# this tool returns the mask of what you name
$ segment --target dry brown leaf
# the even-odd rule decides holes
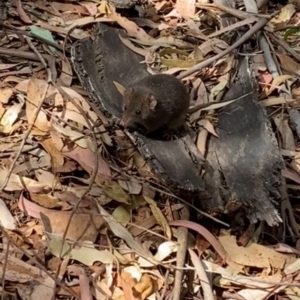
[[[274,121],[281,135],[281,137],[283,144],[283,148],[287,150],[295,151],[296,149],[293,133],[290,127],[288,118],[283,118],[282,115],[277,115],[274,119]]]
[[[298,173],[300,173],[300,154],[299,152],[295,152],[295,154],[291,163],[290,162],[290,167]]]
[[[214,236],[214,235],[201,225],[191,221],[183,220],[177,220],[169,222],[170,227],[171,226],[176,226],[185,227],[193,230],[197,232],[206,239],[220,256],[223,260],[225,262],[232,268],[236,271],[240,272],[243,270],[243,266],[239,264],[238,264],[231,258],[229,253],[224,248]]]
[[[86,12],[84,8],[78,4],[67,3],[57,2],[51,1],[51,7],[52,7],[58,11],[63,12],[71,12],[79,14],[77,15],[82,15],[86,14]]]
[[[88,124],[82,112],[79,112],[75,105],[71,102],[67,102],[66,105],[65,110],[61,112],[55,113],[53,113],[53,114],[66,121],[73,121],[85,126],[87,128],[89,128]]]
[[[192,84],[194,89],[197,90],[197,99],[195,103],[195,105],[206,103],[208,100],[208,96],[205,85],[201,79],[199,78],[194,78],[196,79],[192,80]],[[193,122],[200,117],[201,111],[197,111],[190,115],[190,120],[191,124]]]
[[[54,172],[55,173],[57,172],[55,171],[61,169],[64,164],[64,156],[57,148],[54,144],[52,138],[51,138],[41,141],[41,143],[45,149],[49,154],[51,157],[51,165]]]
[[[165,232],[168,239],[171,239],[172,235],[172,233],[169,225],[168,222],[164,216],[162,212],[157,205],[157,203],[152,199],[146,196],[143,196],[150,206],[151,210],[157,221],[161,226],[164,232]]]
[[[133,237],[126,228],[125,228],[114,219],[102,206],[98,205],[98,208],[101,215],[107,223],[108,224],[110,229],[114,235],[124,240],[130,248],[141,256],[140,258],[144,257],[146,261],[148,266],[151,265],[157,265],[157,261],[154,260],[153,256],[149,250],[145,247],[143,247],[142,243],[135,239]]]
[[[31,151],[30,151],[32,158],[28,161],[18,164],[13,168],[13,172],[17,174],[21,172],[27,172],[31,170],[34,170],[46,168],[50,167],[50,161],[51,163],[50,157],[47,152],[41,149],[35,149]]]
[[[136,47],[129,39],[123,38],[120,34],[119,37],[122,43],[131,50],[136,53],[144,57],[146,56],[147,52],[148,51],[140,47]]]
[[[84,7],[88,12],[91,16],[95,16],[96,15],[98,10],[97,11],[97,7],[96,3],[90,2],[79,2],[78,4]]]
[[[19,83],[23,81],[25,79],[15,76],[9,76],[7,77],[2,81],[6,82],[15,83]]]
[[[295,172],[288,169],[282,170],[282,176],[283,176],[288,179],[290,179],[295,182],[299,184],[300,184],[300,176],[296,173]]]
[[[16,223],[16,219],[14,218],[6,205],[6,204],[0,197],[0,223],[5,229],[10,230],[14,230],[17,228]]]
[[[77,145],[85,149],[91,149],[92,151],[96,151],[96,147],[93,142],[91,138],[86,135],[82,133],[80,133],[80,130],[73,130],[70,126],[66,126],[64,127],[58,124],[54,123],[52,123],[51,130],[54,129],[63,137],[66,137],[69,141],[73,141],[75,145]]]
[[[241,247],[236,244],[236,238],[233,236],[224,236],[226,235],[218,237],[220,242],[230,257],[237,263],[241,265],[254,267],[259,268],[268,268],[271,266],[277,269],[282,269],[296,260],[296,258],[286,255],[278,253],[272,249],[270,249],[264,246],[254,243],[249,246],[245,247]]]
[[[41,206],[47,208],[51,209],[52,208],[58,208],[62,207],[59,205],[59,199],[58,199],[50,194],[38,193],[31,193],[30,196],[31,200]]]
[[[145,56],[145,62],[147,65],[147,66],[151,67],[151,65],[152,65],[157,61],[159,54],[155,51],[157,50],[157,46],[153,46],[149,48],[148,48],[146,53]]]
[[[131,219],[131,215],[130,210],[128,206],[119,205],[113,212],[112,215],[116,221],[118,221],[121,225],[125,227],[127,226]]]
[[[210,133],[216,137],[219,137],[216,132],[212,123],[207,119],[202,119],[204,120],[201,120],[197,123],[200,125],[204,128]]]
[[[285,288],[282,284],[283,276],[278,272],[273,275],[268,275],[263,273],[256,276],[247,276],[239,275],[231,273],[231,274],[226,270],[221,270],[222,277],[219,282],[221,286],[225,287],[231,284],[243,287],[237,294],[241,296],[245,299],[265,300],[271,293],[276,293]],[[207,266],[209,262],[204,261],[205,265]],[[280,286],[275,290],[273,288],[277,286]],[[210,268],[211,270],[215,268]]]
[[[109,132],[108,132],[104,126],[105,125],[101,125],[97,128],[94,128],[95,132],[95,134],[100,134],[102,142],[111,147],[114,145],[112,137],[111,137]]]
[[[106,15],[111,13],[110,8],[108,5],[107,1],[105,0],[101,1],[100,2],[100,3],[97,8],[98,11],[98,15],[103,16],[103,15],[107,16]]]
[[[169,24],[172,25],[173,25],[173,27],[177,26],[178,20],[179,20],[183,17],[181,15],[176,8],[173,8],[168,14],[164,15],[164,19],[169,21]]]
[[[27,24],[32,24],[32,21],[31,20],[24,10],[22,6],[21,0],[17,0],[17,12],[23,22]]]
[[[281,8],[280,14],[272,19],[271,19],[270,23],[274,23],[279,24],[283,23],[283,24],[290,21],[293,15],[295,14],[296,10],[294,5],[292,4],[288,4]]]
[[[112,292],[106,281],[107,281],[105,277],[103,280],[95,282],[98,288],[95,289],[96,299],[110,299],[114,300],[119,298],[123,293],[121,289],[117,287],[114,287],[113,290],[113,294]]]
[[[70,87],[72,82],[73,76],[73,70],[71,65],[69,61],[69,60],[64,57],[61,61],[62,66],[62,70],[61,74],[59,78],[62,82],[64,86],[69,87]]]
[[[300,100],[292,99],[294,98],[284,97],[272,97],[265,100],[260,101],[260,103],[266,107],[274,105],[285,104],[290,104],[288,103],[295,104],[300,104]]]
[[[53,128],[51,128],[50,133],[50,134],[52,141],[53,144],[57,149],[61,154],[62,149],[64,145],[62,138],[61,138],[59,133]]]
[[[295,72],[298,72],[300,68],[300,65],[290,56],[282,54],[276,53],[276,55],[278,58],[282,67],[285,69]]]
[[[165,8],[170,6],[170,3],[168,1],[164,0],[160,1],[157,1],[154,3],[156,11],[158,11],[158,12]]]
[[[130,178],[132,179],[126,181],[120,180],[118,180],[119,185],[125,190],[129,192],[129,193],[133,195],[137,195],[140,194],[141,190],[142,190],[142,186],[138,181],[133,178]]]
[[[190,45],[186,42],[177,38],[170,34],[162,36],[161,36],[156,39],[152,44],[155,46],[162,44],[166,47],[174,46],[179,48],[180,49],[186,49],[190,47]]]
[[[26,113],[27,119],[29,124],[32,124],[34,122],[34,126],[40,131],[45,134],[48,134],[49,130],[49,122],[48,122],[46,114],[41,110],[40,110],[36,119],[35,122],[34,121],[34,116],[36,112],[38,106],[41,101],[42,101],[41,96],[42,92],[40,89],[39,83],[37,79],[33,78],[29,81],[28,87],[26,105]]]
[[[123,190],[119,184],[113,181],[109,182],[107,182],[103,187],[103,191],[106,195],[112,199],[121,203],[127,204],[131,204],[131,199],[129,194]]]
[[[60,34],[67,35],[69,30],[77,26],[74,24],[73,26],[67,27],[62,28],[62,27],[53,26],[45,22],[38,20],[40,21],[37,21],[36,25],[48,30],[51,32],[54,32]],[[89,37],[89,34],[83,30],[78,28],[74,30],[70,33],[70,35],[71,37],[77,39],[81,39]],[[95,21],[96,20],[92,17],[86,17],[75,21],[78,23],[82,23],[82,19],[88,23],[86,24],[94,23]]]
[[[0,71],[10,69],[15,67],[21,64],[19,63],[10,64],[0,63]]]
[[[52,188],[57,188],[56,185],[56,180],[59,185],[60,185],[53,173],[46,171],[42,169],[39,169],[35,171],[35,175],[37,179],[40,184],[45,184],[43,185],[48,186]]]
[[[89,284],[90,283],[84,268],[76,264],[75,264],[68,266],[67,269],[69,275],[74,275],[79,277],[79,282],[81,295],[81,299],[88,300],[93,300],[93,298]]]
[[[50,15],[48,15],[48,23],[55,26],[65,26],[66,24],[65,20],[63,18],[61,13],[58,13],[58,15],[54,15],[51,11]]]
[[[139,227],[135,226],[131,226],[129,227],[129,231],[132,235],[133,236],[137,236],[144,232],[145,230],[149,229],[158,223],[153,215],[139,222],[135,223]]]
[[[29,296],[27,293],[25,298],[35,299],[39,299],[50,300],[53,295],[53,291],[56,285],[55,281],[51,278],[42,270],[17,258],[10,255],[9,254],[6,258],[5,253],[0,253],[0,261],[2,262],[7,261],[5,269],[3,267],[0,268],[0,275],[2,278],[4,270],[5,270],[5,276],[6,280],[13,282],[25,283],[31,287]]]
[[[123,297],[118,298],[118,300],[124,299],[125,300],[140,300],[140,296],[139,295],[135,296],[134,293],[133,289],[132,289],[135,283],[135,281],[131,276],[129,273],[124,272],[123,271],[121,275],[122,276],[118,275],[118,286],[122,287],[124,293]]]
[[[97,174],[95,181],[99,183],[100,182],[102,182],[102,176],[109,178],[111,177],[111,173],[110,169],[108,165],[99,154],[97,157],[97,162],[96,160],[95,153],[93,152],[89,149],[84,149],[75,145],[70,144],[62,149],[62,153],[66,156],[78,162],[82,167],[84,169],[90,174],[94,171],[96,163],[98,163],[98,170]]]
[[[190,256],[192,262],[195,268],[195,270],[198,276],[198,280],[200,280],[203,292],[204,299],[210,300],[214,300],[214,297],[212,288],[209,282],[208,276],[207,273],[208,273],[206,269],[205,268],[204,264],[200,258],[198,256],[192,249],[188,249]]]
[[[271,94],[275,89],[279,89],[279,90],[281,89],[280,85],[284,83],[284,82],[293,78],[293,76],[289,75],[283,75],[276,77],[272,82],[272,84],[270,88],[265,91],[267,96]]]
[[[21,110],[23,105],[18,103],[16,103],[7,109],[3,115],[0,122],[0,132],[9,134],[10,133],[13,131],[13,125],[17,119],[19,114]],[[2,112],[3,114],[3,109]]]
[[[25,194],[26,193],[22,192],[18,200],[18,205],[19,209],[27,215],[37,219],[40,219],[40,214],[41,212],[46,213],[52,210],[40,206],[26,198]]]
[[[221,77],[219,77],[219,81],[222,78],[228,82],[230,82],[231,78],[231,74],[230,76],[231,70],[235,69],[236,59],[234,56],[231,55],[226,57],[223,63],[215,70],[215,75],[217,75]],[[221,76],[219,75],[223,75]]]
[[[64,202],[68,202],[72,205],[76,205],[78,202],[80,198],[79,195],[75,195],[75,193],[67,190],[65,191],[59,191],[53,192],[53,196],[60,200],[61,201],[60,203]],[[88,207],[92,205],[93,205],[92,198],[91,200],[89,196],[85,196],[80,202],[79,207]]]
[[[0,119],[1,119],[5,112],[5,108],[3,106],[1,102],[0,105]],[[1,121],[0,123],[1,125]],[[1,128],[0,130],[1,132]]]
[[[0,90],[0,103],[6,104],[8,103],[10,99],[13,94],[13,89],[9,87],[2,87]]]
[[[173,253],[178,251],[178,243],[176,243],[173,241],[167,241],[162,243],[158,246],[158,247],[157,251],[154,257],[155,257],[156,260],[161,262],[162,261],[168,257]]]
[[[22,227],[18,229],[24,238],[25,237],[30,237],[33,233],[36,221],[29,221],[31,222],[27,222],[26,225],[24,223]]]
[[[68,232],[67,233],[66,238],[75,241],[88,241],[95,242],[96,238],[98,234],[99,230],[103,225],[105,223],[102,217],[93,213],[86,213],[77,213],[73,215]],[[50,232],[54,235],[58,236],[62,236],[65,231],[68,222],[71,215],[71,211],[61,211],[49,210],[44,214],[46,218],[42,217],[42,222],[45,227],[45,231]],[[46,225],[45,220],[47,221],[49,225]]]
[[[70,88],[65,87],[61,87],[73,100],[80,108],[81,106],[83,110],[94,123],[97,119],[97,116],[94,111],[92,111],[90,106],[86,100],[77,92],[74,90]],[[82,117],[82,112],[78,111],[78,110],[74,105],[74,104],[69,101],[66,105],[67,111],[66,110],[67,117],[71,110],[72,111],[78,113],[77,115],[76,113],[76,121],[84,125],[88,128],[85,118]],[[58,101],[57,104],[60,103],[61,105],[62,98],[60,94],[59,95],[56,101]],[[71,119],[69,120],[73,120],[75,119]],[[80,117],[78,116],[81,115]]]
[[[116,22],[123,28],[127,31],[128,35],[136,38],[144,42],[153,42],[156,40],[155,39],[148,35],[143,29],[139,27],[133,22],[124,17],[123,17],[119,14],[117,14],[114,7],[108,4],[107,4],[111,13],[109,16],[109,18]]]
[[[38,68],[34,69],[30,68],[32,67],[24,66],[26,67],[23,67],[17,70],[5,72],[1,72],[0,74],[0,78],[2,78],[6,77],[10,75],[22,75],[31,74],[37,70],[38,70]]]
[[[199,39],[200,38],[204,40],[208,40],[208,37],[200,30],[198,26],[194,21],[194,20],[190,18],[187,20],[187,24],[186,24],[189,28],[189,30],[190,28],[189,33],[196,35]]]
[[[140,154],[141,153],[135,152],[133,156],[134,162],[138,169],[138,171],[142,176],[149,177],[155,177],[155,175],[153,174],[150,166]]]
[[[204,59],[203,55],[201,51],[198,47],[195,46],[194,49],[195,50],[191,52],[188,57],[189,59],[197,61],[203,61]]]
[[[266,247],[276,250],[275,251],[282,253],[291,254],[293,254],[300,255],[300,252],[296,249],[286,244],[282,243],[279,243],[275,245],[270,245]]]
[[[177,1],[176,2],[175,7],[180,14],[183,18],[188,19],[194,16],[195,14],[195,9],[196,9],[195,5],[196,1],[194,0],[179,0]]]
[[[13,146],[19,142],[20,142],[20,139],[18,139],[13,142],[15,143],[7,143],[9,142],[1,144],[0,145],[0,152],[13,151],[14,151],[17,149]]]
[[[176,67],[175,68],[171,68],[161,73],[166,74],[170,74],[172,75],[179,72],[179,71],[183,71],[187,69],[186,68],[182,68]]]
[[[145,299],[151,295],[155,290],[155,286],[153,281],[150,275],[144,273],[140,281],[136,283],[133,287],[133,291],[134,291],[141,295],[141,299]]]
[[[194,58],[190,58],[188,53],[186,51],[169,48],[165,48],[159,52],[160,60],[163,65],[170,67],[188,68],[192,66],[193,66],[201,61],[201,59]]]
[[[39,0],[36,3],[37,6],[38,4],[39,9],[49,13],[48,16],[50,17],[51,15],[56,16],[60,16],[62,15],[60,11],[59,11],[53,6],[49,5],[49,3]],[[64,22],[63,22],[60,24],[64,24]]]
[[[221,52],[221,50],[228,48],[228,44],[224,41],[216,38],[214,38],[203,42],[199,47],[204,57],[211,52],[216,52],[217,54]]]
[[[28,92],[28,87],[31,80],[32,79],[25,79],[27,80],[22,79],[21,81],[17,81],[18,83],[15,87],[15,89],[21,92],[26,93]],[[43,95],[43,93],[47,85],[47,82],[44,80],[35,78],[35,82],[38,83],[38,87],[40,95],[41,98]],[[54,94],[57,93],[57,89],[52,85],[49,85],[47,91],[46,98],[50,97]]]

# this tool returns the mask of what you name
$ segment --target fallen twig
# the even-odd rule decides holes
[[[242,270],[242,266],[236,263],[230,258],[221,244],[216,239],[207,229],[200,225],[190,221],[185,221],[179,220],[181,221],[173,221],[169,222],[169,225],[174,226],[183,226],[190,229],[194,230],[203,236],[212,246],[220,256],[223,260],[225,262],[230,266],[235,269],[235,270],[240,271]]]
[[[268,37],[276,43],[283,48],[294,58],[299,62],[300,62],[300,55],[294,50],[283,40],[276,37],[275,34],[269,32]]]
[[[252,27],[239,39],[232,45],[220,53],[194,66],[186,71],[181,73],[177,78],[182,79],[208,66],[217,60],[223,57],[235,49],[240,46],[250,38],[262,28],[263,28],[268,21],[267,19],[261,19]]]
[[[0,228],[3,234],[6,238],[8,242],[9,243],[10,243],[15,247],[28,258],[28,259],[33,261],[40,269],[41,270],[47,274],[51,279],[55,281],[56,285],[57,285],[72,295],[76,299],[80,300],[78,296],[74,291],[74,290],[67,286],[66,285],[55,278],[36,257],[31,256],[24,248],[24,247],[19,246],[17,243],[13,242],[12,238],[9,235],[1,225],[0,223]]]
[[[32,129],[43,104],[48,90],[49,84],[51,81],[51,72],[49,68],[47,68],[47,65],[45,60],[44,59],[31,42],[29,38],[25,37],[26,40],[30,47],[34,52],[35,54],[39,59],[47,71],[48,78],[47,79],[47,83],[48,83],[45,87],[44,91],[38,106],[36,108],[32,123],[29,126],[22,140],[19,150],[16,155],[12,163],[11,164],[6,177],[0,189],[1,192],[4,189],[8,182],[13,170],[15,165],[21,154],[24,146],[25,146],[26,141]]]
[[[179,268],[175,270],[175,276],[173,289],[172,294],[173,292],[173,300],[179,300],[185,297],[181,297],[182,287],[183,270],[179,269],[184,267],[187,249],[188,235],[188,230],[184,227],[179,227],[177,230],[177,240],[179,244],[177,252],[176,261],[176,267]],[[190,215],[188,207],[185,205],[182,210],[182,214],[180,218],[182,220],[184,220],[189,221]]]
[[[193,263],[200,280],[203,291],[203,298],[206,300],[214,300],[214,297],[211,285],[208,278],[207,273],[206,273],[204,268],[203,263],[197,256],[195,252],[193,250],[189,249],[189,253],[191,257],[191,259]]]
[[[27,52],[25,51],[21,51],[13,49],[6,49],[0,48],[0,56],[2,55],[6,55],[12,57],[16,57],[24,59],[26,59],[34,61],[40,61],[40,60],[39,56],[34,53]],[[52,59],[52,56],[48,55],[44,55],[40,54],[41,57],[46,60]]]
[[[220,10],[239,19],[246,19],[252,17],[254,17],[268,19],[270,20],[273,17],[270,15],[256,13],[246,12],[236,9],[228,7],[223,5],[217,4],[196,4],[196,7],[203,9],[211,10],[209,9],[214,8],[215,8]]]
[[[46,39],[42,37],[31,32],[26,32],[28,31],[18,29],[13,26],[9,24],[1,24],[6,30],[16,34],[19,34],[25,36],[34,38],[44,43],[45,44],[62,51],[63,50],[62,46],[61,46],[56,43]]]
[[[208,34],[208,38],[212,38],[220,35],[226,32],[231,31],[242,26],[251,24],[258,21],[259,20],[255,17],[251,17],[244,20],[240,21],[228,26],[221,29],[209,35]]]

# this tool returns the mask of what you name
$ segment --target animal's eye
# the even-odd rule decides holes
[[[141,114],[141,111],[140,110],[136,110],[136,114],[139,115]]]
[[[123,110],[126,110],[127,108],[127,106],[125,104],[123,107]]]

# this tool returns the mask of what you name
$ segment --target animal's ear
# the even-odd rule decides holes
[[[148,100],[150,110],[154,110],[157,104],[157,101],[154,95],[150,94],[150,96],[149,94],[147,98]]]
[[[114,81],[113,82],[115,85],[117,89],[122,96],[124,96],[124,95],[126,88],[122,85],[121,84]]]
[[[129,97],[133,96],[134,92],[134,88],[132,87],[127,87],[129,88],[125,88],[123,95],[123,97],[127,96],[127,98],[131,98]]]

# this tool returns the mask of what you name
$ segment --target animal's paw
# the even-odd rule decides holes
[[[168,131],[163,134],[163,138],[167,140],[175,140],[179,139],[179,138],[177,134],[175,131],[170,131],[170,130]]]

